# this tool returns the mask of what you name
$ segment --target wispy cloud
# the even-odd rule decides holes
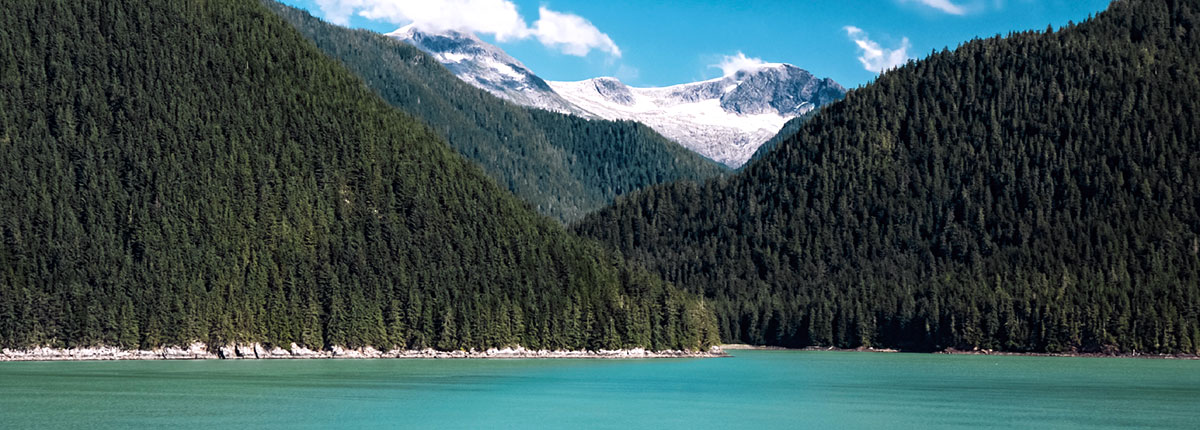
[[[769,64],[760,58],[752,57],[747,57],[743,52],[739,51],[734,55],[725,55],[718,63],[709,65],[710,68],[717,68],[722,70],[723,74],[727,76],[742,70],[764,65]]]
[[[847,26],[843,28],[851,40],[857,45],[860,55],[858,59],[866,70],[878,73],[897,67],[907,62],[910,58],[908,50],[912,47],[907,37],[903,38],[899,47],[891,49],[884,48],[878,43],[868,38],[868,34],[861,29],[853,26]]]
[[[964,15],[968,12],[964,7],[948,0],[901,0],[907,2],[913,1],[948,14],[955,15]]]
[[[618,66],[614,77],[623,82],[629,83],[637,80],[640,76],[640,72],[638,68],[622,64]]]
[[[352,16],[357,15],[367,19],[387,22],[399,25],[414,23],[422,28],[432,30],[455,30],[491,35],[500,41],[507,41],[534,38],[546,46],[569,55],[585,56],[594,49],[615,57],[621,57],[620,48],[604,33],[587,20],[575,14],[554,11],[544,7],[539,8],[539,19],[530,27],[511,0],[315,0],[325,19],[336,24],[347,25]]]

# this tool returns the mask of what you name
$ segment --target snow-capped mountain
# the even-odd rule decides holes
[[[588,117],[616,120],[632,120],[644,123],[666,137],[706,157],[735,168],[745,163],[761,145],[775,135],[788,120],[844,96],[845,89],[829,78],[819,79],[803,69],[787,64],[766,64],[749,67],[723,77],[699,82],[656,88],[629,87],[615,78],[603,77],[574,82],[545,82],[511,56],[471,34],[455,31],[427,32],[410,25],[389,34],[431,54],[462,80],[518,104]]]
[[[845,93],[844,88],[829,79],[818,79],[805,70],[786,64],[768,64],[738,71],[730,75],[706,81],[659,88],[628,87],[615,78],[598,78],[575,82],[549,82],[550,87],[568,101],[588,112],[605,119],[627,119],[643,122],[665,136],[709,158],[735,168],[749,160],[759,146],[774,136],[789,119],[799,116],[821,105],[840,99]]]
[[[557,112],[587,115],[561,97],[543,80],[534,74],[520,62],[500,49],[481,40],[473,34],[453,30],[433,32],[420,29],[414,25],[408,25],[386,35],[408,43],[430,54],[461,79],[477,87],[488,91],[497,96],[521,105],[536,107]]]

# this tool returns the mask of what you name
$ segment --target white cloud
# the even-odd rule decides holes
[[[609,36],[601,32],[592,23],[577,15],[552,11],[544,7],[539,7],[539,18],[531,29],[533,33],[540,42],[547,46],[556,47],[566,54],[580,56],[585,56],[593,48],[617,57],[622,56],[619,47],[613,42]]]
[[[585,19],[577,15],[554,11],[544,7],[539,8],[539,18],[530,28],[511,0],[315,0],[326,20],[336,24],[347,25],[351,16],[356,14],[366,19],[382,21],[400,25],[414,23],[431,31],[456,30],[493,35],[498,41],[506,41],[535,38],[546,46],[570,55],[585,56],[594,49],[616,57],[621,56],[621,51],[611,38]]]
[[[903,0],[906,2],[913,1],[938,10],[948,14],[957,15],[965,15],[967,12],[965,8],[948,0]]]
[[[760,58],[747,57],[743,52],[739,51],[734,55],[723,56],[719,63],[710,65],[709,67],[721,69],[725,76],[731,75],[741,70],[747,69],[769,64]]]
[[[891,69],[904,64],[910,59],[907,51],[912,47],[907,37],[903,38],[899,47],[892,49],[883,48],[880,44],[869,39],[867,33],[861,29],[853,26],[847,26],[843,28],[851,40],[858,46],[860,53],[858,59],[866,70],[878,73]]]
[[[325,19],[335,24],[342,25],[348,25],[350,16],[353,14],[356,2],[335,0],[316,0],[316,4],[321,11]]]

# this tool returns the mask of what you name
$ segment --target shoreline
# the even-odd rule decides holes
[[[1006,356],[1051,357],[1097,358],[1124,358],[1147,359],[1186,360],[1200,360],[1200,355],[1192,354],[1156,354],[1135,352],[1125,353],[1073,352],[1050,353],[1028,352],[1015,352],[988,350],[963,350],[948,348],[943,350],[933,352],[933,354],[958,355]]]
[[[901,350],[886,348],[871,348],[873,347],[849,349],[832,347],[826,347],[810,346],[802,348],[792,348],[776,346],[762,345],[736,344],[722,344],[717,346],[724,351],[749,350],[789,351],[822,351],[845,352],[861,352],[884,353],[893,353],[906,352]]]
[[[786,351],[845,352],[898,353],[932,354],[939,355],[965,355],[998,356],[1058,357],[1093,358],[1127,358],[1150,359],[1187,360],[1200,360],[1200,355],[1192,354],[1154,354],[1134,352],[1130,353],[1096,353],[1074,352],[1052,353],[1028,352],[1018,352],[987,350],[962,350],[949,348],[938,351],[908,351],[886,348],[858,348],[852,349],[829,347],[819,347],[811,346],[803,348],[788,348],[784,347],[741,344],[721,344],[720,348],[725,351],[752,350],[771,350]]]
[[[490,348],[482,351],[474,350],[441,351],[429,348],[421,350],[406,350],[396,349],[384,351],[371,347],[352,349],[338,347],[322,350],[313,350],[292,344],[290,350],[276,347],[267,348],[258,343],[226,345],[210,350],[205,343],[197,342],[185,347],[167,347],[151,350],[127,350],[115,347],[57,348],[43,347],[0,350],[0,362],[166,360],[281,360],[304,359],[646,359],[669,358],[710,358],[733,357],[729,352],[745,350],[780,351],[900,353],[955,355],[1052,357],[1165,359],[1174,360],[1200,360],[1200,355],[1190,354],[1102,353],[1067,352],[1063,353],[1015,352],[987,350],[962,350],[951,348],[938,351],[907,351],[885,348],[858,348],[852,349],[810,346],[802,348],[741,344],[717,344],[705,351],[687,351],[675,350],[651,351],[641,348],[591,351],[585,350],[530,350],[522,347]]]
[[[529,350],[522,347],[491,348],[483,351],[472,350],[442,351],[429,348],[422,350],[405,350],[397,349],[382,351],[372,347],[350,349],[335,347],[325,350],[313,350],[292,344],[290,350],[275,347],[267,348],[258,343],[226,345],[210,350],[205,343],[197,342],[185,347],[167,347],[151,350],[127,350],[115,347],[102,346],[79,348],[61,348],[39,347],[24,349],[0,349],[0,362],[35,361],[111,361],[134,360],[268,360],[311,359],[550,359],[640,359],[663,358],[712,358],[729,356],[717,345],[705,351],[689,351],[675,350],[651,351],[641,348],[590,351],[584,350]]]

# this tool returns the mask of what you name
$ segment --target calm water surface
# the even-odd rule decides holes
[[[1031,357],[1005,357],[779,351],[734,351],[734,358],[663,360],[354,360],[0,363],[0,428],[257,427],[283,427],[520,428],[539,427],[562,428],[940,428],[983,427],[1024,428],[1200,428],[1200,361]]]

